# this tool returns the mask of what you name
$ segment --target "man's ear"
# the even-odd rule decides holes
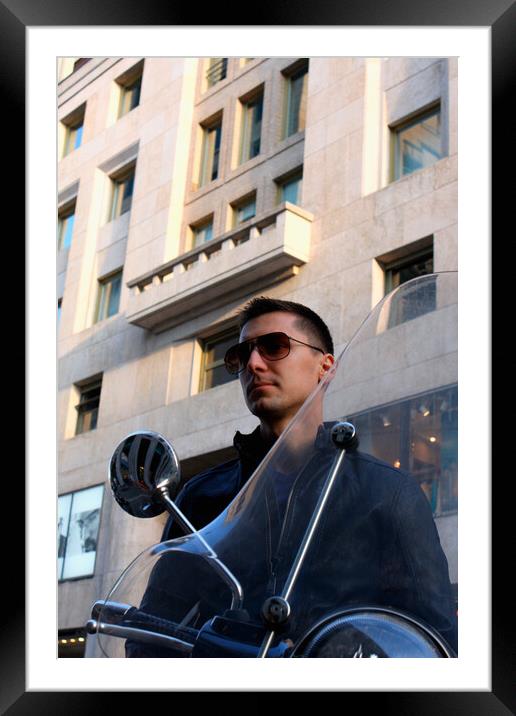
[[[334,355],[330,354],[325,354],[322,361],[321,360],[319,375],[319,382],[331,368],[335,361]]]

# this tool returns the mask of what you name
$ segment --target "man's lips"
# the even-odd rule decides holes
[[[265,382],[255,383],[253,382],[250,386],[248,390],[248,395],[250,395],[256,390],[267,387],[273,387],[274,385],[275,384],[269,382]]]

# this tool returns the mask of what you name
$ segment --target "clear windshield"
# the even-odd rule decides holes
[[[118,580],[99,615],[105,632],[116,635],[117,624],[136,629],[129,642],[99,633],[99,641],[106,656],[120,656],[143,643],[142,655],[170,656],[191,655],[180,643],[188,643],[208,620],[236,609],[251,624],[264,626],[263,605],[269,597],[280,596],[290,604],[290,616],[277,632],[266,629],[270,654],[278,643],[296,646],[325,615],[356,607],[387,607],[413,616],[453,642],[454,627],[447,564],[439,542],[432,514],[456,508],[457,436],[457,276],[452,272],[421,277],[401,285],[375,307],[324,378],[238,495],[220,516],[198,533],[156,545],[142,553]],[[342,420],[355,424],[359,443],[344,451],[332,440],[332,426]],[[154,646],[136,630],[150,627],[141,614],[156,618],[151,630],[177,639]],[[263,634],[257,630],[257,640],[262,643]]]

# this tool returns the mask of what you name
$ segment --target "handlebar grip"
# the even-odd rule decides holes
[[[200,631],[191,627],[181,626],[176,623],[154,615],[149,614],[132,606],[125,614],[123,620],[124,625],[134,628],[139,628],[153,631],[164,634],[189,642],[195,641]]]

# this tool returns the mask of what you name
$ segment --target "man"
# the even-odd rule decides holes
[[[250,411],[260,419],[260,425],[248,436],[237,431],[233,443],[239,457],[191,478],[177,497],[175,502],[198,530],[217,517],[239,491],[334,362],[332,337],[327,326],[315,312],[301,304],[262,297],[253,299],[245,306],[240,315],[240,351],[246,348],[244,356],[245,366],[238,366],[238,355],[233,354],[245,401]],[[282,331],[288,337],[284,350],[269,341],[269,345],[253,345],[255,339]],[[163,533],[162,540],[179,536],[183,533],[170,517]],[[281,359],[268,360],[266,348],[280,349]]]
[[[315,544],[301,574],[299,593],[310,593],[313,586],[318,592],[315,599],[298,606],[296,613],[300,622],[314,624],[321,616],[346,606],[365,604],[388,606],[407,611],[431,625],[456,649],[457,643],[456,624],[446,559],[440,545],[428,502],[413,478],[370,456],[351,450],[346,457],[343,475],[333,490],[331,509],[327,510]],[[177,505],[196,528],[200,529],[220,515],[238,493],[334,364],[333,343],[328,327],[316,313],[301,304],[262,297],[251,300],[240,313],[240,342],[227,351],[225,361],[228,371],[238,374],[245,401],[251,413],[259,418],[260,424],[250,435],[244,435],[237,431],[233,441],[239,457],[195,476],[186,483],[176,500]],[[336,450],[328,448],[329,430],[315,401],[313,431],[308,441],[312,447],[309,461],[288,478],[289,463],[299,457],[302,448],[291,451],[284,474],[273,480],[273,497],[277,525],[270,525],[268,541],[273,547],[265,581],[267,594],[278,594],[291,565],[293,555],[307,523],[293,519],[292,514],[319,492],[312,487],[325,479]],[[167,580],[167,569],[151,578],[142,606],[144,610],[159,614],[158,602],[168,604],[167,589],[160,589],[158,582]],[[128,642],[127,656],[168,656],[167,652],[151,651]],[[168,540],[183,534],[170,517],[161,539]],[[306,432],[312,432],[310,420],[304,420],[301,439],[307,443]]]

